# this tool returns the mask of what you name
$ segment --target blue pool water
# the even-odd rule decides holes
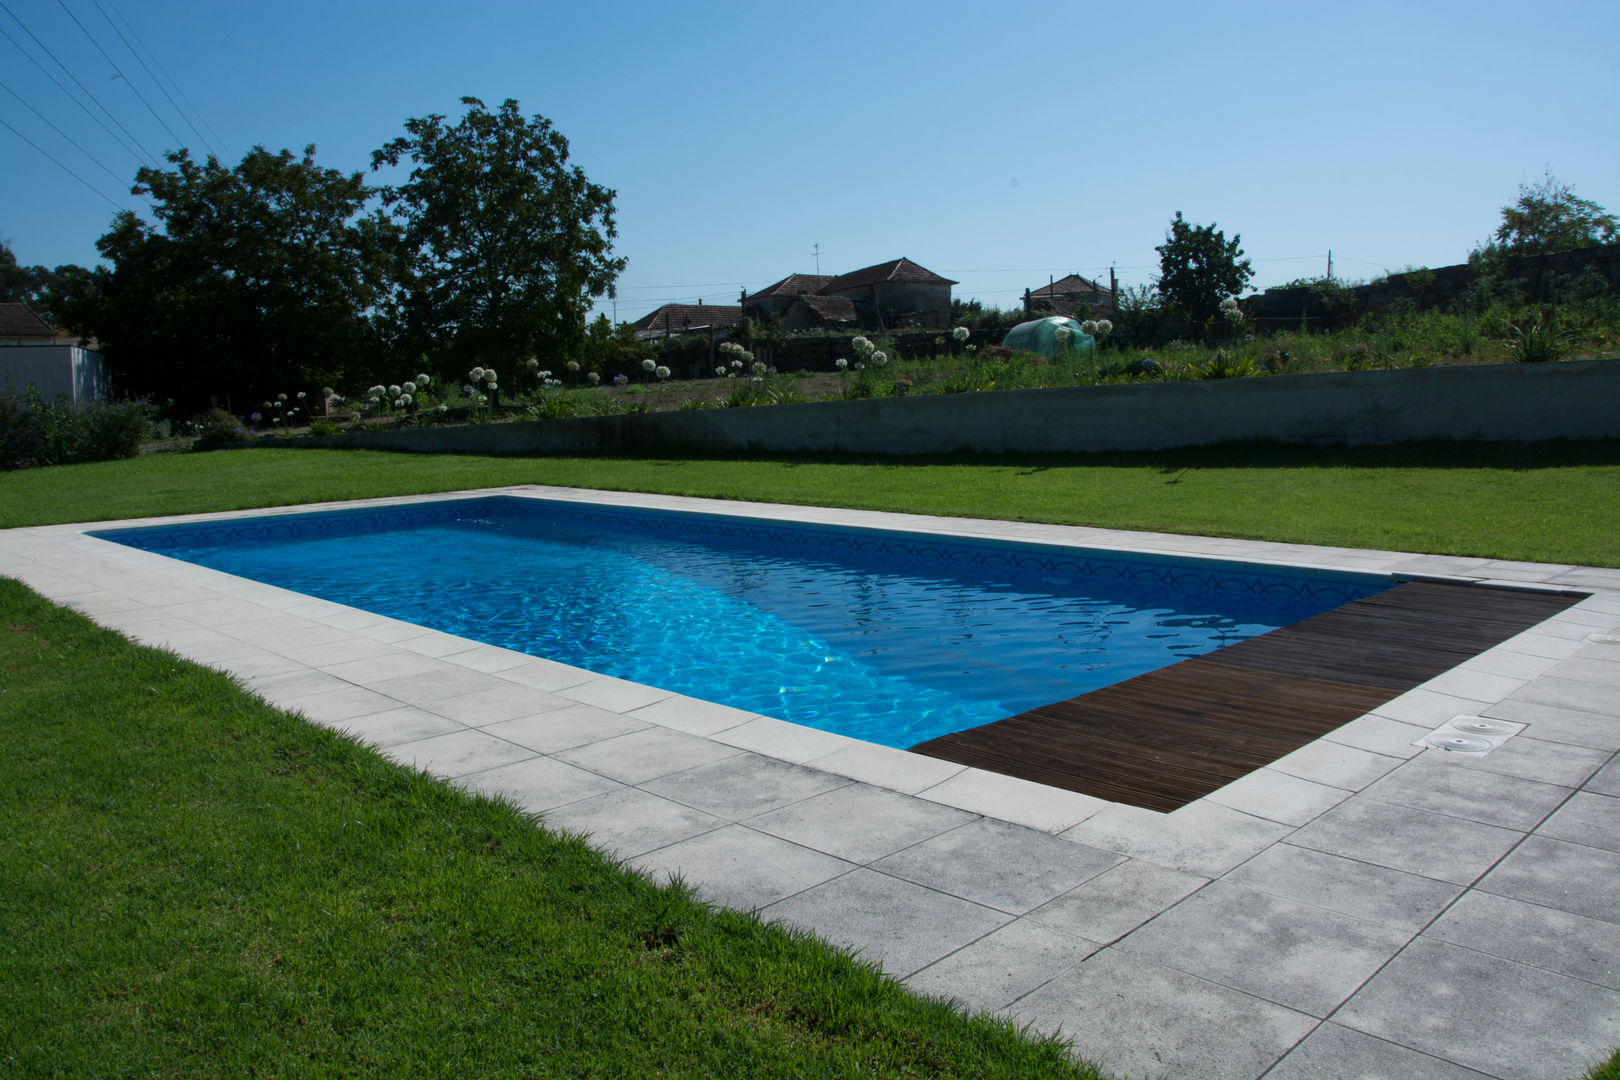
[[[494,497],[406,506],[102,532],[101,537],[490,644],[880,744],[903,747],[1065,699],[1305,618],[1388,587],[1383,579],[1268,570],[1246,573],[1224,566],[1148,558],[1137,561],[1085,550],[779,523],[701,514],[656,513],[513,497]]]

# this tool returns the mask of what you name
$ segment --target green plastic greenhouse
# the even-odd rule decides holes
[[[1083,332],[1078,321],[1066,316],[1052,316],[1018,324],[1008,331],[1001,343],[1008,348],[1038,354],[1054,361],[1081,353],[1093,353],[1097,347],[1094,337]],[[1069,335],[1060,334],[1060,330],[1069,330]]]

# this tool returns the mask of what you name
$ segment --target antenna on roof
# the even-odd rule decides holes
[[[817,241],[813,246],[813,252],[816,264],[816,275],[820,275],[819,257],[821,252],[820,244]]]

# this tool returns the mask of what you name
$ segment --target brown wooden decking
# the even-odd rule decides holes
[[[1581,600],[1583,593],[1546,593],[1412,581],[1301,622],[1086,694],[912,747],[915,752],[1106,799],[1162,811],[1173,810],[1283,756]]]

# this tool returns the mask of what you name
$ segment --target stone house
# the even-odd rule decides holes
[[[903,257],[838,276],[793,274],[756,293],[741,297],[742,314],[762,323],[779,316],[784,329],[791,332],[817,329],[878,331],[911,328],[943,328],[949,325],[951,281]]]
[[[700,301],[696,304],[666,304],[633,323],[632,326],[639,340],[648,341],[679,334],[701,330],[726,330],[741,321],[743,310],[740,306],[726,305],[705,305]]]
[[[1049,282],[1048,286],[1033,290],[1026,288],[1023,299],[1024,313],[1032,319],[1038,312],[1047,311],[1080,319],[1110,317],[1115,310],[1115,291],[1076,274],[1070,274],[1061,279]]]

